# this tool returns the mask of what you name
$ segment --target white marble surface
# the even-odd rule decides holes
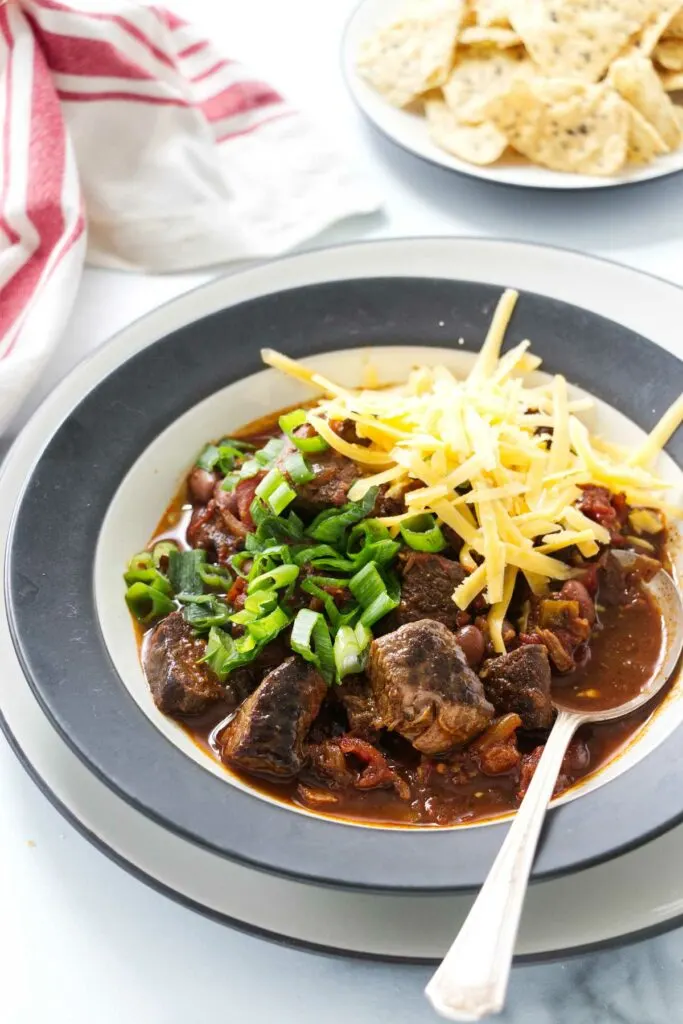
[[[120,1024],[126,1020],[154,1024],[196,1024],[208,1017],[228,1022],[324,1024],[419,1024],[433,1020],[421,994],[428,970],[324,958],[281,948],[228,930],[183,909],[143,886],[102,856],[64,822],[24,773],[4,740],[0,739],[0,1017],[9,1024]],[[683,283],[683,176],[610,193],[556,195],[504,190],[450,175],[416,161],[373,134],[352,107],[341,80],[338,57],[340,34],[355,0],[248,0],[170,0],[168,6],[205,24],[227,53],[248,61],[321,122],[381,193],[385,213],[366,222],[342,225],[319,241],[337,241],[358,237],[443,234],[501,236],[581,249]],[[683,930],[630,947],[555,964],[516,968],[503,1024],[674,1024],[683,1019]],[[16,428],[67,369],[119,328],[160,303],[207,278],[205,274],[166,278],[144,278],[87,270],[73,317],[62,345],[24,409]]]

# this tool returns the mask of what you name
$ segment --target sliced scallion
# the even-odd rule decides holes
[[[172,588],[170,583],[166,576],[161,573],[157,568],[145,568],[129,569],[124,575],[124,580],[129,586],[138,583],[144,584],[168,596],[172,595]]]
[[[291,648],[307,661],[314,664],[329,685],[333,680],[335,670],[333,648],[328,626],[322,614],[308,609],[301,609],[297,614],[294,620],[290,641]]]
[[[174,551],[169,554],[169,566],[168,573],[170,582],[174,592],[178,593],[182,592],[188,594],[201,594],[203,590],[203,584],[199,568],[205,564],[207,559],[206,551],[198,548],[185,551]]]
[[[372,639],[372,634],[361,622],[354,628],[347,625],[341,626],[337,632],[334,643],[334,657],[337,683],[346,676],[364,671],[369,645]]]
[[[141,582],[135,582],[126,590],[125,599],[131,612],[143,625],[147,625],[168,614],[176,608],[173,601],[163,593],[148,584]]]
[[[398,582],[395,576],[387,574],[386,578],[382,576],[375,563],[367,563],[349,582],[349,588],[363,609],[360,620],[363,625],[369,628],[386,614],[398,606],[400,599],[400,590]]]
[[[307,421],[307,415],[304,409],[297,409],[281,416],[278,421],[281,429],[300,451],[306,453],[322,452],[328,448],[327,442],[318,434],[307,438],[296,436],[295,431]]]
[[[154,545],[152,555],[154,564],[156,568],[160,568],[161,559],[169,556],[171,552],[178,550],[178,545],[173,541],[167,540],[169,541],[161,541]]]
[[[313,480],[315,475],[306,462],[302,454],[298,451],[291,453],[285,460],[284,465],[284,470],[292,482],[296,485],[302,485]]]
[[[247,592],[250,594],[260,589],[269,588],[280,589],[287,586],[295,580],[299,574],[299,569],[296,565],[290,564],[275,567],[270,570],[252,579],[248,585]]]
[[[341,546],[344,542],[348,528],[365,519],[374,506],[378,492],[378,488],[374,487],[369,489],[361,501],[348,503],[339,509],[328,509],[320,513],[305,532],[314,539],[334,545]]]
[[[414,550],[433,553],[443,550],[448,545],[440,527],[433,516],[428,513],[422,513],[400,523],[399,530],[406,544]]]

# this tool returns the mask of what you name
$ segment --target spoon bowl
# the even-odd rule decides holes
[[[673,578],[662,568],[641,583],[657,604],[664,622],[664,637],[659,662],[649,681],[630,699],[612,707],[582,710],[564,705],[552,695],[557,716],[532,780],[487,878],[454,942],[424,991],[434,1008],[442,1017],[456,1021],[476,1021],[503,1008],[518,929],[530,872],[544,819],[568,744],[580,726],[617,720],[641,708],[656,696],[672,675],[683,650],[683,602]],[[635,569],[641,556],[629,551],[612,552],[625,569]]]

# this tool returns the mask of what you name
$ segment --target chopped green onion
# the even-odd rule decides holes
[[[348,584],[349,588],[356,599],[363,608],[368,607],[378,596],[386,591],[386,585],[374,563],[368,563],[352,577]]]
[[[154,545],[152,555],[154,564],[158,569],[160,566],[161,559],[169,556],[171,552],[178,550],[178,545],[173,541],[161,541]]]
[[[157,568],[137,568],[139,569],[129,570],[124,574],[124,580],[129,586],[138,583],[144,584],[169,597],[172,593],[172,588],[168,579]]]
[[[221,483],[221,490],[228,492],[232,492],[239,482],[242,477],[240,472],[228,472]]]
[[[254,477],[263,471],[263,465],[261,464],[254,458],[244,462],[239,471],[239,475],[240,479],[246,479]]]
[[[233,578],[227,569],[221,566],[212,564],[200,564],[198,567],[198,572],[204,586],[218,588],[229,591],[233,584]]]
[[[278,605],[271,613],[248,624],[247,629],[252,638],[261,646],[271,642],[282,630],[288,626],[291,620],[289,615]]]
[[[315,453],[324,451],[329,447],[326,441],[319,435],[307,438],[297,436],[294,432],[306,422],[307,415],[304,409],[297,409],[280,417],[278,422],[281,429],[301,452]]]
[[[177,593],[182,592],[188,594],[201,594],[203,590],[203,584],[199,569],[206,563],[207,557],[206,551],[199,549],[192,549],[185,551],[177,551],[169,553],[169,567],[168,574],[173,591]]]
[[[296,493],[285,480],[269,497],[268,502],[271,508],[276,515],[280,515],[284,510],[296,497]]]
[[[361,501],[348,503],[339,509],[328,509],[320,513],[306,531],[309,536],[320,541],[341,546],[345,538],[347,529],[366,517],[374,506],[378,491],[377,486],[368,490]]]
[[[301,590],[319,599],[322,603],[324,607],[326,615],[332,627],[333,633],[339,626],[341,614],[331,594],[308,578],[301,583]]]
[[[334,656],[337,682],[340,682],[346,676],[364,671],[369,646],[372,639],[372,634],[361,622],[354,628],[347,625],[341,626],[336,635],[334,643]]]
[[[335,669],[333,649],[328,626],[322,614],[313,611],[309,609],[301,609],[294,620],[290,641],[291,648],[307,661],[314,664],[328,684],[332,683]]]
[[[268,614],[275,609],[278,603],[278,594],[273,588],[272,590],[262,590],[247,596],[242,610],[232,615],[229,620],[240,625],[245,625]]]
[[[400,532],[407,545],[414,550],[435,553],[444,549],[447,543],[440,527],[433,516],[428,513],[422,513],[400,523]]]
[[[376,519],[367,519],[354,526],[349,535],[347,546],[347,557],[353,558],[356,570],[371,561],[375,561],[378,565],[387,566],[393,561],[400,549],[400,543],[391,539],[389,532],[385,526]]]
[[[220,454],[218,447],[213,444],[208,444],[201,452],[196,461],[196,466],[209,472],[213,470],[219,460]]]
[[[269,498],[272,493],[284,482],[284,478],[281,472],[277,468],[273,468],[265,476],[258,485],[255,491],[255,495],[265,501]]]
[[[277,589],[287,586],[295,580],[299,574],[299,568],[295,565],[289,564],[278,566],[256,577],[249,583],[247,591],[250,594],[257,590],[269,587]]]
[[[275,515],[279,515],[290,502],[296,497],[296,493],[289,485],[278,468],[272,468],[257,487],[255,493],[256,497],[267,503]]]
[[[248,451],[252,451],[256,448],[254,444],[238,439],[228,437],[222,439],[219,443],[219,448],[224,447],[231,447],[241,452]]]
[[[248,551],[257,551],[277,543],[285,543],[292,540],[299,540],[303,534],[303,522],[292,512],[285,518],[269,514],[265,508],[257,508],[254,516],[254,506],[259,499],[255,499],[251,506],[251,513],[257,526],[256,535],[250,534],[246,537],[245,545]]]
[[[392,575],[388,577],[388,581],[381,575],[375,563],[371,563],[365,565],[349,582],[349,588],[363,609],[360,620],[363,625],[369,628],[385,615],[399,605],[400,598],[400,591],[398,580]]]
[[[248,548],[248,541],[253,535],[249,534],[246,539],[247,550],[241,551],[234,554],[227,559],[230,566],[237,575],[246,578],[248,575],[249,570],[243,571],[242,567],[245,562],[250,562],[253,558],[253,554]]]
[[[141,570],[150,569],[154,567],[154,560],[152,552],[144,551],[138,553],[130,560],[127,571],[132,573]]]
[[[306,483],[314,479],[315,475],[308,465],[300,452],[296,451],[291,454],[285,459],[284,466],[285,471],[294,484],[301,485]]]
[[[147,625],[173,611],[175,607],[173,601],[159,590],[143,582],[135,582],[126,590],[125,599],[131,612],[142,624]]]
[[[368,544],[372,544],[384,540],[390,540],[391,536],[387,527],[376,519],[370,518],[363,521],[354,526],[349,535],[347,545],[347,553],[349,557],[359,554]]]
[[[234,640],[223,630],[213,626],[209,633],[205,654],[200,661],[208,664],[220,681],[224,681],[232,671],[253,661],[260,649],[253,637],[249,634]]]
[[[285,446],[285,442],[283,438],[275,437],[270,439],[264,447],[255,453],[254,458],[262,467],[271,466],[276,460],[282,452]]]
[[[183,612],[184,618],[199,632],[204,632],[213,627],[223,625],[229,621],[230,615],[230,610],[228,606],[213,595],[177,595],[179,600],[184,601],[185,605]]]

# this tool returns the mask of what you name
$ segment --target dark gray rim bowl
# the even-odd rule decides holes
[[[368,829],[295,813],[239,790],[202,769],[169,743],[143,714],[114,670],[99,629],[93,590],[92,566],[100,528],[108,507],[123,477],[150,442],[180,415],[217,390],[260,369],[258,348],[271,345],[295,356],[366,345],[444,345],[443,337],[471,339],[475,347],[483,338],[501,289],[494,286],[438,279],[404,277],[339,281],[278,292],[230,307],[176,331],[139,352],[98,383],[57,429],[33,468],[16,510],[8,544],[6,587],[12,637],[28,681],[46,714],[81,759],[125,800],[166,827],[220,853],[261,869],[319,884],[390,891],[462,891],[480,886],[509,826],[505,823],[453,831]],[[507,334],[508,347],[529,335],[547,370],[557,371],[617,409],[647,430],[681,391],[683,368],[678,359],[628,329],[578,307],[530,293],[522,293]],[[683,819],[683,746],[677,731],[639,764],[606,785],[550,812],[533,873],[534,881],[573,871],[622,853],[655,837]],[[674,459],[683,464],[683,437],[679,434],[667,448]]]

